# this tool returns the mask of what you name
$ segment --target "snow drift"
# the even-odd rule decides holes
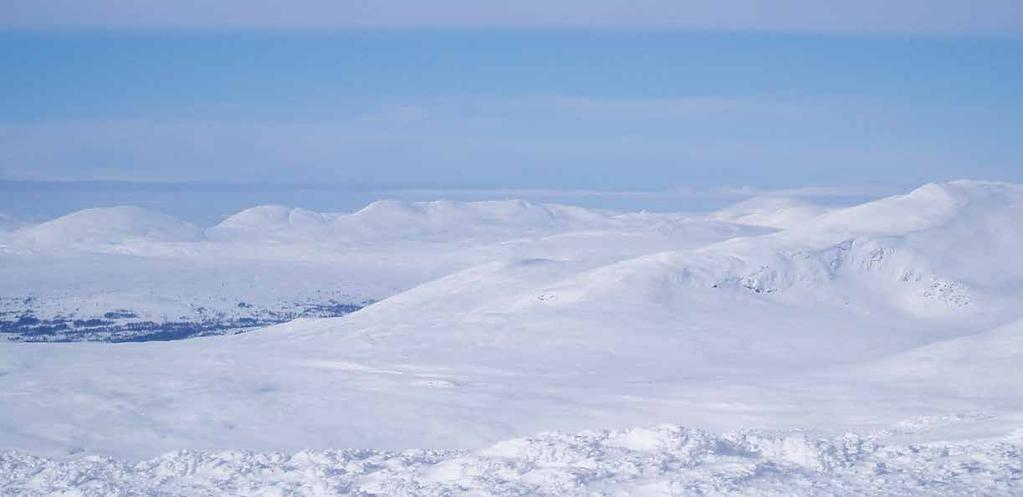
[[[48,495],[113,496],[201,495],[208,496],[266,495],[318,496],[329,495],[436,496],[549,496],[638,495],[718,496],[733,495],[783,496],[882,495],[919,496],[1001,496],[1023,491],[1023,445],[1004,443],[904,445],[886,443],[885,438],[848,435],[832,438],[815,438],[803,433],[736,432],[717,435],[676,426],[660,427],[574,433],[545,433],[528,438],[508,440],[478,451],[409,450],[395,453],[369,450],[304,451],[292,454],[276,453],[179,451],[136,463],[93,457],[53,460],[12,452],[0,452],[0,487],[9,497],[39,497]]]

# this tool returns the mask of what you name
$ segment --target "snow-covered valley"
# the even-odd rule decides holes
[[[207,229],[137,208],[94,209],[0,233],[0,313],[0,443],[0,493],[15,495],[235,495],[1013,495],[1023,487],[1023,185],[957,180],[854,206],[826,208],[790,199],[755,199],[712,214],[617,213],[521,202],[377,202],[353,214],[328,214],[268,206],[247,210]],[[219,336],[139,343],[17,343],[32,341],[128,341],[227,333]],[[197,332],[160,336],[179,322]]]

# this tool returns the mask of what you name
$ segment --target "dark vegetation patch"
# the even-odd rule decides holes
[[[243,332],[304,317],[338,317],[357,311],[369,303],[355,304],[330,300],[325,302],[302,303],[290,307],[295,310],[287,311],[261,309],[251,304],[240,302],[237,308],[246,310],[248,315],[230,316],[220,312],[211,312],[204,308],[197,308],[200,312],[194,320],[155,321],[140,319],[139,313],[124,309],[116,309],[102,313],[101,317],[85,316],[58,316],[42,319],[36,316],[32,310],[8,311],[0,313],[0,339],[22,342],[79,342],[83,341],[116,343],[126,342],[166,341]]]

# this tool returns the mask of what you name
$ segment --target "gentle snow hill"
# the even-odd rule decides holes
[[[212,240],[227,240],[265,238],[276,238],[281,236],[296,235],[315,237],[324,235],[330,222],[338,215],[319,213],[307,210],[276,205],[264,205],[247,209],[230,216],[216,226],[207,230],[207,236]]]
[[[515,201],[399,203],[385,200],[351,214],[322,213],[267,205],[242,211],[209,230],[208,239],[162,242],[143,235],[144,229],[115,243],[74,243],[65,226],[70,224],[90,233],[89,240],[114,239],[102,215],[90,209],[29,230],[62,233],[62,237],[23,238],[14,244],[1,239],[0,336],[28,341],[113,341],[179,338],[247,330],[296,318],[337,316],[428,281],[471,267],[503,259],[550,258],[576,261],[592,267],[654,251],[693,247],[734,237],[765,233],[766,229],[730,224],[677,214],[619,213]]]
[[[195,242],[203,239],[202,231],[196,226],[159,212],[131,206],[86,209],[40,224],[23,228],[13,234],[16,242],[54,246],[88,244],[109,245],[133,241],[154,242]]]
[[[522,228],[565,230],[606,225],[611,214],[571,206],[552,204],[534,204],[520,199],[499,201],[455,202],[451,201],[416,202],[384,201],[374,202],[351,216],[363,223],[380,228],[394,227],[399,231],[427,229],[441,231],[461,226],[468,227],[485,227],[498,226]]]
[[[469,238],[503,238],[616,226],[613,215],[571,206],[547,204],[539,205],[519,200],[466,202],[441,201],[423,202],[409,202],[387,200],[375,202],[354,213],[321,213],[278,206],[261,206],[245,210],[228,218],[208,231],[210,238],[216,240],[309,239],[338,242],[363,243],[381,240],[436,241],[451,241]]]
[[[826,212],[826,208],[802,200],[780,197],[755,197],[711,214],[708,218],[724,222],[784,229],[798,226],[806,223]]]
[[[922,186],[905,195],[898,195],[847,208],[834,210],[821,216],[808,225],[806,229],[830,232],[851,232],[881,236],[886,235],[898,235],[936,228],[958,222],[982,221],[990,209],[995,209],[995,213],[1019,209],[1023,195],[1023,185],[1006,183],[965,180],[943,183],[933,183]]]

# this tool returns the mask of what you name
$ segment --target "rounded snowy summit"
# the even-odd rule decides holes
[[[115,207],[92,208],[79,211],[36,225],[23,228],[16,232],[16,239],[25,242],[49,245],[64,244],[109,244],[135,240],[163,242],[180,242],[197,241],[203,238],[202,230],[191,224],[160,212],[133,206],[119,206]]]

